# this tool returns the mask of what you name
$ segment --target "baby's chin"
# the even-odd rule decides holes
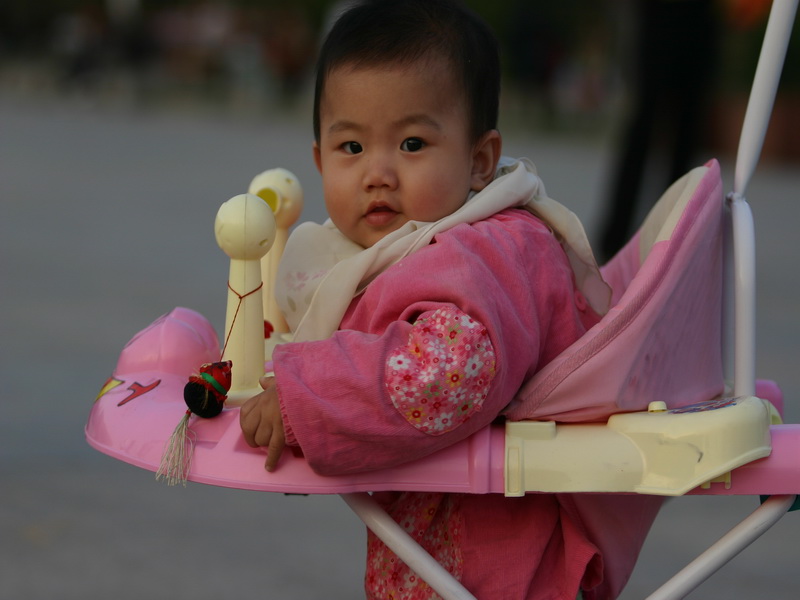
[[[387,223],[381,227],[374,227],[367,231],[359,232],[355,239],[351,237],[351,240],[365,248],[370,248],[377,244],[388,236],[404,226],[408,222],[407,218],[398,215],[391,223]]]

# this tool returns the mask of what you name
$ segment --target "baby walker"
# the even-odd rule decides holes
[[[774,383],[754,380],[755,290],[754,227],[745,192],[759,158],[798,1],[776,0],[773,4],[740,139],[733,192],[723,199],[718,165],[713,161],[690,172],[666,191],[631,242],[601,270],[614,291],[613,307],[601,322],[529,381],[510,405],[506,425],[492,425],[453,447],[397,468],[343,477],[315,475],[300,453],[285,452],[278,471],[264,471],[265,452],[245,445],[239,425],[239,404],[256,393],[275,344],[288,339],[288,330],[269,292],[288,230],[300,215],[303,195],[296,177],[284,169],[272,169],[253,179],[248,192],[223,203],[216,217],[215,234],[219,246],[230,258],[224,340],[204,316],[182,307],[173,310],[133,337],[123,349],[114,371],[95,401],[85,430],[89,444],[108,455],[149,470],[173,483],[186,480],[226,487],[284,493],[338,494],[378,537],[447,600],[475,598],[406,534],[372,499],[368,491],[428,491],[522,495],[529,492],[605,492],[659,496],[702,494],[770,496],[755,512],[652,595],[650,599],[682,598],[784,516],[800,491],[800,425],[779,424],[783,395]],[[574,422],[556,423],[537,413],[536,420],[526,420],[531,408],[556,400],[573,408]],[[724,373],[729,393],[715,397],[707,392]]]

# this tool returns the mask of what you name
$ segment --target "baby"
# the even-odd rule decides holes
[[[464,439],[497,419],[523,383],[597,322],[608,298],[580,225],[569,211],[547,198],[530,162],[502,159],[497,121],[500,73],[497,43],[486,24],[454,0],[369,0],[356,4],[337,21],[323,45],[318,63],[314,117],[314,158],[322,178],[328,223],[300,225],[289,239],[278,276],[276,295],[293,333],[293,341],[274,350],[274,377],[261,379],[264,391],[241,406],[241,426],[248,445],[267,447],[266,470],[278,468],[284,445],[299,446],[312,468],[322,474],[343,474],[385,468],[423,457]],[[523,498],[435,493],[385,493],[374,495],[390,515],[476,596],[483,599],[577,598],[580,588],[602,590],[602,558],[575,516],[556,495],[530,494]],[[369,598],[433,598],[434,591],[370,533],[365,586]]]

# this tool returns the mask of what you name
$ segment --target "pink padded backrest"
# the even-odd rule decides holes
[[[703,167],[698,167],[671,186],[649,214],[643,226],[625,247],[601,271],[614,291],[611,309],[600,322],[526,383],[506,410],[507,417],[513,420],[533,419],[571,422],[604,421],[613,413],[643,410],[653,401],[663,401],[671,408],[709,399],[721,393],[724,389],[721,341],[723,198],[719,164],[713,160]]]

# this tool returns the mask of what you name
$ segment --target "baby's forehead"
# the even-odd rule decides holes
[[[465,119],[464,126],[468,127],[468,105],[459,83],[446,61],[437,61],[366,63],[362,62],[343,65],[331,71],[326,82],[319,107],[321,118],[355,120],[362,118],[380,121],[384,120],[401,119],[405,122],[413,116],[418,122],[421,115],[429,114],[441,116],[458,114],[460,118]]]
[[[398,59],[372,59],[366,58],[346,60],[332,66],[328,71],[325,79],[328,80],[337,73],[370,72],[377,74],[389,75],[394,74],[400,78],[407,76],[408,72],[421,73],[429,73],[435,77],[441,86],[450,88],[453,93],[466,97],[466,87],[457,75],[458,71],[453,61],[439,53],[430,52],[414,58]]]
[[[331,122],[343,119],[351,122],[392,123],[411,114],[419,114],[427,112],[457,116],[468,137],[474,137],[475,108],[462,72],[455,69],[451,61],[439,54],[423,56],[415,60],[361,60],[337,61],[327,70],[324,78],[318,77],[314,116],[316,138],[319,142],[325,130],[330,130]],[[380,110],[370,110],[370,99],[381,98],[385,101]]]

